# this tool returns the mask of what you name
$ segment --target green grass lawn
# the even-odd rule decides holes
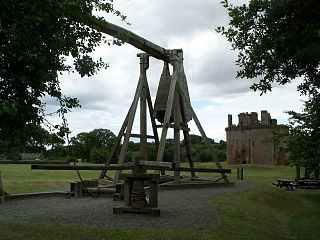
[[[10,165],[4,164],[0,166],[0,170],[2,174],[2,178],[5,189],[8,193],[21,193],[43,191],[50,189],[57,189],[65,185],[69,182],[79,179],[77,173],[73,171],[62,170],[58,171],[50,170],[31,170],[30,165],[20,165],[16,164]],[[268,185],[277,178],[285,178],[294,179],[295,170],[293,168],[285,166],[274,167],[248,166],[243,165],[244,169],[244,179],[248,181],[257,182]],[[98,178],[100,171],[79,171],[83,179],[94,179]],[[231,181],[236,181],[237,172],[236,169],[239,166],[223,164],[224,168],[231,168],[232,172],[229,176]],[[195,167],[212,168],[216,168],[215,163],[195,163]],[[210,176],[210,173],[201,173],[197,176]],[[114,171],[109,171],[110,176],[114,176]],[[185,162],[182,166],[188,166]],[[184,171],[183,175],[188,175]]]
[[[118,229],[48,224],[0,223],[0,240],[13,239],[41,239],[46,238],[46,240],[57,239],[143,239],[218,239],[222,240],[227,239],[288,239],[305,240],[320,239],[320,233],[318,229],[320,225],[320,189],[299,189],[295,191],[289,191],[272,186],[271,182],[278,178],[285,178],[294,179],[295,169],[285,166],[277,167],[245,166],[244,173],[245,181],[257,182],[260,186],[256,189],[250,190],[214,199],[211,206],[215,208],[221,222],[217,227],[199,229],[165,230],[135,229],[137,230],[128,229],[124,230]],[[29,165],[0,165],[5,189],[10,189],[14,192],[21,192],[25,188],[29,191],[43,188],[55,187],[68,181],[77,179],[76,173],[69,171],[57,171],[31,170]],[[82,171],[83,178],[96,178],[100,172]],[[231,179],[236,180],[236,166],[230,166],[224,165],[225,168],[232,168]],[[208,164],[198,164],[199,167],[208,167]],[[33,183],[33,185],[27,187],[27,183]],[[21,187],[13,187],[19,183]]]
[[[11,165],[6,164],[4,165],[0,165],[0,170],[2,174],[2,179],[5,190],[6,191],[11,194],[16,193],[24,193],[31,192],[44,191],[53,189],[57,189],[64,186],[71,181],[78,180],[80,179],[75,171],[69,171],[39,170],[31,170],[31,165],[17,165],[19,164]],[[81,171],[80,174],[83,179],[97,179],[99,175],[100,171]]]

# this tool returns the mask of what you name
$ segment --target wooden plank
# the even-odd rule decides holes
[[[142,136],[139,134],[130,134],[130,137],[135,138],[139,138]],[[151,135],[147,135],[145,136],[149,139],[156,139],[156,137]]]
[[[175,124],[177,123],[173,124],[169,123],[165,125],[169,128],[177,129],[185,131],[189,131],[191,130],[187,127],[180,124]]]
[[[146,161],[139,161],[139,165],[144,166],[157,166],[162,167],[173,168],[174,164],[171,162],[162,162]]]
[[[15,161],[9,160],[0,160],[0,164],[68,164],[69,162],[70,161],[56,160],[49,161],[39,160],[19,160]]]
[[[112,36],[116,38],[121,36],[121,40],[122,40],[143,51],[158,59],[160,59],[168,62],[169,60],[168,54],[168,50],[157,45],[146,39],[141,37],[134,33],[128,30],[111,23],[107,22],[103,19],[93,18],[90,23],[89,26],[99,31]]]
[[[231,173],[231,169],[217,169],[201,168],[195,168],[179,167],[175,167],[177,168],[173,168],[168,171],[174,171],[191,172],[199,172],[216,173]]]
[[[39,165],[33,164],[32,166],[31,164],[31,169],[36,170],[34,169],[43,170],[130,170],[134,167],[133,166],[125,165],[127,166],[117,165],[112,166],[92,165]],[[177,171],[192,172],[190,171],[198,172],[219,173],[231,173],[231,169],[221,169],[199,168],[177,167],[172,167],[164,165],[165,166],[157,165],[150,165],[152,164],[144,166],[148,169],[155,170],[160,170],[164,169],[167,171]]]
[[[113,166],[91,165],[41,165],[33,164],[32,166],[31,164],[31,169],[51,170],[129,170],[133,168],[132,166],[127,166],[117,165]]]
[[[198,172],[215,173],[231,173],[231,169],[215,169],[205,168],[201,168],[177,167],[173,167],[173,168],[162,166],[146,166],[146,169],[151,170],[163,170],[177,172],[179,171],[184,172]]]

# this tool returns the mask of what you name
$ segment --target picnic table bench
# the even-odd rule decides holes
[[[292,181],[293,180],[285,179],[277,179],[277,182],[275,183],[271,183],[274,185],[281,188],[286,187],[287,190],[292,190],[293,192],[294,188],[292,187],[297,187],[297,184]]]
[[[314,179],[301,179],[297,180],[297,185],[300,187],[315,188],[320,187],[320,180]]]

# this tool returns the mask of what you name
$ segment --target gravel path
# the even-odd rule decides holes
[[[91,226],[98,226],[124,228],[164,228],[187,228],[208,227],[218,224],[218,218],[212,206],[213,199],[219,196],[225,195],[253,188],[257,186],[251,183],[238,182],[235,187],[226,187],[178,190],[167,190],[159,192],[159,205],[161,212],[161,216],[157,217],[147,214],[118,214],[116,215],[112,213],[113,206],[123,205],[123,202],[114,202],[111,197],[67,199],[63,197],[39,197],[11,200],[0,205],[0,221],[11,222],[41,222],[67,224],[77,224]]]

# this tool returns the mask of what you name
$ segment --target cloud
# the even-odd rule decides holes
[[[161,0],[155,1],[139,0],[115,0],[115,7],[128,16],[129,26],[108,14],[107,19],[112,22],[128,29],[157,44],[166,48],[182,48],[184,52],[184,64],[189,86],[190,97],[195,110],[208,136],[217,140],[226,138],[224,130],[226,126],[228,112],[233,114],[235,119],[238,113],[255,111],[259,112],[264,109],[268,110],[272,117],[279,118],[283,124],[287,118],[283,111],[293,109],[299,111],[301,106],[300,97],[295,89],[295,85],[290,85],[283,87],[275,86],[274,91],[260,98],[259,93],[252,92],[249,88],[253,80],[235,80],[237,68],[235,64],[236,55],[224,37],[214,31],[217,26],[227,25],[229,20],[226,11],[218,1],[206,0],[196,1],[174,0]],[[93,55],[104,58],[111,66],[90,78],[80,78],[79,74],[65,75],[61,77],[61,86],[65,95],[79,98],[82,108],[68,114],[69,123],[74,135],[80,132],[93,130],[95,128],[107,128],[117,134],[132,102],[139,76],[139,60],[135,54],[142,52],[128,44],[110,47],[105,44],[99,47]],[[150,66],[147,73],[148,80],[153,100],[155,95],[163,64],[160,60],[150,58]],[[194,123],[190,123],[191,133],[198,133]],[[51,99],[48,103],[48,109],[57,105]],[[138,131],[138,125],[136,120],[134,131]],[[232,1],[238,4],[246,1]],[[55,117],[52,121],[59,121]]]

